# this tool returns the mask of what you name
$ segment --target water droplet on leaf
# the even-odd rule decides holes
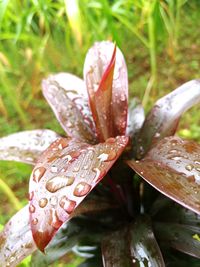
[[[32,213],[36,212],[35,211],[35,206],[31,204],[30,204],[29,208],[29,212]]]
[[[43,208],[47,205],[48,201],[47,198],[41,198],[39,201],[39,205],[42,209]]]
[[[33,172],[33,179],[35,182],[39,182],[43,176],[46,171],[46,168],[42,167],[40,167],[36,168]]]
[[[91,186],[85,182],[81,182],[78,184],[77,185],[74,190],[74,195],[78,197],[80,197],[84,196],[91,190]]]
[[[76,202],[69,199],[65,196],[63,196],[60,201],[59,203],[60,207],[64,209],[68,214],[71,214],[75,208],[76,204]]]
[[[67,186],[71,185],[74,181],[74,177],[58,176],[56,176],[52,178],[46,183],[46,188],[49,192],[53,193],[56,192],[62,188],[66,186]]]

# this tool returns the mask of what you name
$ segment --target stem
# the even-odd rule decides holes
[[[0,178],[0,189],[6,196],[7,194],[7,196],[9,200],[13,205],[14,207],[17,211],[21,209],[22,208],[21,204],[13,192],[7,184]]]

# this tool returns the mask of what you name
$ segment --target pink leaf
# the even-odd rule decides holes
[[[132,160],[128,161],[128,165],[132,168],[149,183],[165,195],[187,208],[192,210],[200,215],[200,145],[192,141],[184,140],[180,138],[176,137],[169,137],[162,140],[153,148],[148,152],[144,159],[137,161]]]
[[[108,42],[103,42],[97,43],[89,50],[87,55],[84,66],[84,77],[86,82],[90,100],[91,105],[93,105],[96,94],[99,94],[99,90],[104,82],[107,73],[108,73],[109,66],[112,71],[111,65],[112,67],[114,62],[112,56],[114,49],[114,43]],[[114,135],[121,135],[125,134],[126,127],[127,121],[127,112],[128,90],[128,84],[127,71],[125,61],[121,52],[118,47],[116,50],[116,56],[114,73],[111,92],[112,90],[112,108],[111,106],[112,121],[108,122],[113,124]],[[103,107],[104,103],[97,101],[95,102],[99,107],[99,112]],[[109,118],[106,119],[109,120]]]
[[[29,214],[28,205],[26,205],[26,206],[14,215],[6,225],[3,230],[0,234],[0,266],[5,266],[14,267],[19,263],[25,258],[36,250],[36,246],[33,240],[29,222]]]
[[[61,125],[68,135],[90,143],[95,143],[96,141],[95,130],[90,109],[89,107],[87,91],[84,83],[81,79],[71,74],[67,73],[62,73],[50,76],[48,79],[43,81],[43,93]]]
[[[34,165],[36,163],[37,159],[42,152],[54,141],[60,136],[54,132],[50,130],[32,130],[30,131],[26,131],[13,134],[7,136],[2,138],[0,138],[0,160],[10,160],[23,162]]]
[[[39,249],[43,251],[62,224],[70,219],[74,210],[86,196],[99,182],[105,175],[123,151],[128,141],[128,137],[122,136],[120,137],[112,138],[103,143],[93,146],[76,140],[71,138],[61,138],[55,141],[44,153],[39,160],[39,162],[33,171],[30,182],[30,215],[33,237]]]

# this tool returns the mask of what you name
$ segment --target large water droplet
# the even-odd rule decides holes
[[[35,225],[38,223],[38,219],[36,218],[35,217],[32,221],[32,224]]]
[[[105,160],[105,162],[114,160],[115,158],[116,160],[117,154],[115,150],[113,150],[109,152],[107,160]]]
[[[68,214],[72,213],[75,208],[76,204],[76,202],[68,199],[66,196],[63,196],[60,201],[59,203],[60,207],[64,209]]]
[[[32,213],[36,212],[35,211],[35,206],[31,204],[30,204],[29,208],[29,212]]]
[[[56,176],[52,178],[46,183],[46,188],[49,192],[53,193],[56,192],[62,188],[66,186],[67,186],[71,185],[74,181],[74,177],[58,176]]]
[[[74,195],[78,197],[80,197],[84,196],[91,190],[91,186],[85,182],[81,182],[78,184],[77,185],[74,190]]]
[[[108,158],[108,154],[104,153],[100,154],[97,158],[101,161],[99,162],[106,161]]]
[[[42,209],[43,208],[47,205],[48,201],[47,198],[41,198],[39,201],[39,205]]]
[[[62,221],[60,220],[59,219],[57,212],[53,207],[50,211],[50,213],[49,224],[55,228],[55,229],[59,229],[62,224]]]
[[[192,171],[193,167],[193,165],[189,164],[185,166],[185,169],[189,171]]]
[[[36,168],[33,172],[33,179],[35,182],[39,182],[40,180],[43,176],[46,171],[46,168],[44,167],[40,167]]]
[[[111,137],[107,139],[106,142],[106,143],[113,144],[116,142],[115,138]]]

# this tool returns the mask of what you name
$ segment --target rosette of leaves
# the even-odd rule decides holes
[[[138,99],[131,100],[128,107],[128,85],[127,70],[124,58],[120,50],[113,43],[104,41],[95,44],[88,52],[84,66],[84,80],[68,73],[55,74],[42,82],[43,94],[51,107],[67,136],[63,137],[51,130],[39,130],[20,132],[0,139],[0,159],[21,161],[33,165],[33,171],[30,178],[29,195],[29,204],[11,218],[0,235],[0,266],[15,266],[33,252],[30,266],[48,266],[71,251],[87,258],[80,266],[100,266],[111,267],[146,266],[150,267],[163,266],[199,266],[200,248],[200,144],[174,136],[182,113],[200,101],[200,81],[191,80],[157,101],[145,118],[144,111]]]

